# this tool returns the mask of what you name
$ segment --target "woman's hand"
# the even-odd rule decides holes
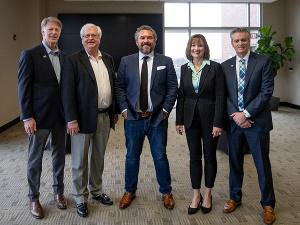
[[[214,138],[221,135],[223,130],[222,128],[214,127],[213,128],[212,132],[213,138]]]

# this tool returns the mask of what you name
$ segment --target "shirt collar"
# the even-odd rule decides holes
[[[149,56],[149,58],[153,59],[154,55],[154,51],[153,51],[147,55],[146,55],[139,51],[139,60],[142,60],[144,56]]]
[[[54,50],[50,49],[44,41],[42,41],[42,43],[45,48],[47,53],[50,54],[51,52],[55,53],[59,53],[59,50],[57,45]]]
[[[97,59],[101,59],[102,58],[102,54],[101,54],[100,50],[98,50],[98,54]],[[89,58],[95,58],[87,52],[86,52]]]
[[[210,65],[210,60],[205,59],[205,61],[204,59],[201,65],[200,68],[201,71],[203,69],[205,65]],[[196,70],[193,63],[191,62],[193,61],[189,61],[187,66],[192,69],[192,71],[196,73]]]
[[[236,56],[236,61],[238,62],[242,59],[244,59],[246,63],[247,62],[248,62],[249,57],[250,53],[250,49],[247,54],[242,58],[237,55]]]

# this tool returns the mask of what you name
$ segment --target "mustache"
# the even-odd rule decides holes
[[[145,42],[140,45],[144,46],[146,45],[147,46],[151,46],[153,45],[149,42]]]

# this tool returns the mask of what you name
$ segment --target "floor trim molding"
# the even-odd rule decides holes
[[[0,133],[6,130],[19,122],[20,122],[20,117],[18,117],[16,118],[0,127]]]
[[[280,102],[280,106],[284,106],[296,109],[300,110],[300,106],[298,105],[287,102]]]

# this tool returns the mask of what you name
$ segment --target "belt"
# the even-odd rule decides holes
[[[98,113],[100,114],[101,113],[105,113],[109,111],[109,108],[104,108],[106,109],[98,109]]]
[[[153,112],[137,112],[138,115],[142,118],[148,118],[152,116]]]

